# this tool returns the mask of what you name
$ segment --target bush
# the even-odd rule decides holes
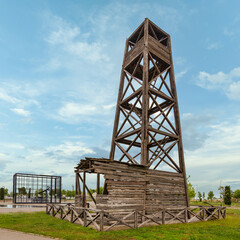
[[[214,196],[214,195],[213,191],[209,191],[208,196],[208,200],[212,201]]]
[[[225,186],[224,202],[226,205],[231,205],[231,191],[230,186]]]
[[[5,193],[4,188],[0,188],[0,200],[4,200],[4,197]]]
[[[234,191],[233,197],[237,199],[237,200],[240,199],[240,189],[238,189]]]
[[[194,188],[190,182],[189,180],[190,176],[189,175],[187,179],[188,191],[189,198],[190,200],[193,199],[196,195],[196,193]]]
[[[198,192],[198,197],[200,202],[202,202],[202,196],[201,192]]]

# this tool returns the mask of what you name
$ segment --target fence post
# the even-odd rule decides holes
[[[203,211],[203,219],[205,222],[206,214],[206,208],[204,206]]]
[[[104,214],[102,210],[101,209],[100,216],[100,231],[103,231],[104,229]]]
[[[52,205],[52,216],[54,216],[54,205]]]
[[[64,207],[60,207],[61,209],[60,216],[62,220],[63,218],[63,209],[62,208]]]
[[[71,222],[73,222],[73,209],[71,208],[70,212],[71,210]]]
[[[163,209],[162,212],[162,224],[165,224],[165,209]]]
[[[134,213],[134,228],[138,228],[138,213],[137,208]]]
[[[188,221],[188,208],[185,208],[184,215],[184,219],[186,224]]]
[[[85,228],[87,224],[87,219],[86,210],[84,207],[83,211],[84,223]]]

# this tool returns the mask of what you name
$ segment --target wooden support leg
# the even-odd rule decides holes
[[[101,174],[97,173],[97,194],[100,194],[100,175]]]
[[[86,207],[86,173],[84,170],[83,175],[83,203],[82,201],[83,205],[81,206]]]

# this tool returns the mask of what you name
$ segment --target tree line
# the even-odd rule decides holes
[[[234,191],[231,190],[230,186],[224,186],[226,187],[220,186],[218,189],[220,193],[220,199],[222,199],[226,205],[231,205],[233,199],[236,199],[234,200],[239,201],[240,197],[240,189],[238,189]],[[195,189],[189,180],[190,176],[189,175],[187,179],[188,189],[189,199],[191,200],[195,198],[196,196],[196,194],[198,194],[198,198],[200,202],[208,200],[213,201],[214,197],[214,194],[212,190],[208,192],[208,194],[206,197],[205,192],[202,193],[198,191],[198,193],[196,193]]]

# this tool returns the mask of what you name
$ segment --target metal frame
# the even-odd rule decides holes
[[[32,203],[36,204],[41,203],[61,203],[61,185],[62,183],[61,176],[41,175],[33,174],[17,173],[13,175],[13,203],[22,203],[20,204],[28,203],[26,204]]]

